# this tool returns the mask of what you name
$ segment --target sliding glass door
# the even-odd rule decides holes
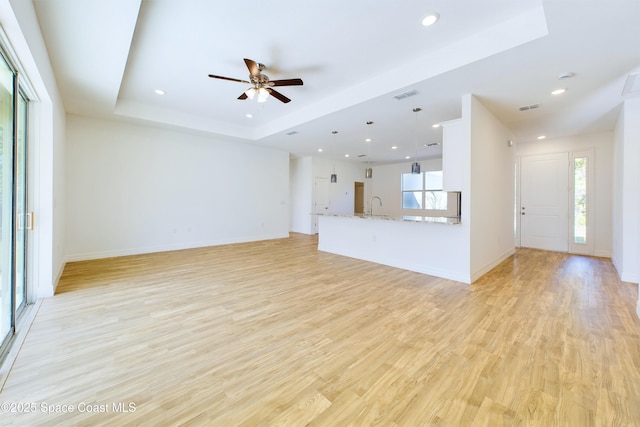
[[[0,190],[0,315],[0,342],[3,348],[9,338],[13,334],[15,322],[13,272],[13,216],[14,207],[13,198],[14,194],[13,187],[14,183],[13,176],[14,164],[13,160],[14,142],[14,73],[4,58],[0,55]]]
[[[20,312],[26,303],[27,267],[27,246],[28,230],[32,228],[32,217],[28,210],[27,185],[27,100],[22,93],[19,93],[17,103],[16,125],[17,130],[14,149],[15,161],[14,184],[15,197],[14,224],[15,240],[14,252],[15,260],[14,264],[15,302],[16,313]]]
[[[0,51],[0,361],[8,347],[8,343],[15,332],[16,320],[27,302],[27,275],[28,231],[32,225],[32,217],[28,211],[27,152],[27,137],[28,100],[19,88],[17,74]]]

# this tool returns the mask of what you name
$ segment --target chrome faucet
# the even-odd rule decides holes
[[[370,216],[373,216],[373,205],[372,203],[374,199],[378,199],[381,208],[382,204],[382,202],[380,197],[378,196],[372,196],[370,200]]]

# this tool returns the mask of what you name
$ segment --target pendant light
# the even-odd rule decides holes
[[[372,169],[370,165],[370,147],[371,143],[369,140],[368,145],[368,159],[367,163],[368,163],[367,167],[365,169],[365,178],[367,179],[371,179],[372,177]],[[374,123],[373,121],[367,121],[366,124],[370,125]]]
[[[371,179],[372,177],[372,169],[371,167],[367,167],[365,170],[365,178],[367,179]]]
[[[333,148],[333,173],[331,174],[330,181],[332,183],[337,183],[337,176],[335,168],[335,139],[334,137]],[[339,132],[334,130],[331,134],[335,135]]]
[[[414,174],[420,174],[420,164],[418,161],[418,115],[417,113],[422,110],[420,109],[422,108],[417,107],[413,109],[413,111],[416,115],[415,146],[415,161],[412,163],[411,168],[411,173]]]

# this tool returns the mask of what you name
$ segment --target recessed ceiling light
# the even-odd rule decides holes
[[[323,149],[322,148],[318,148],[317,151],[319,152],[323,152]]]
[[[158,95],[164,95],[166,92],[165,91],[160,89],[156,89],[154,92]]]
[[[345,154],[345,155],[343,156],[347,158],[351,156],[349,154]]]
[[[429,14],[424,18],[423,17],[422,24],[424,26],[430,26],[437,22],[440,16],[438,13],[434,12]]]
[[[365,142],[371,142],[371,138],[367,138],[366,137]]]
[[[249,118],[253,118],[253,115],[249,113],[245,115],[247,116],[245,117]]]
[[[546,137],[545,135],[541,135],[537,137],[538,140],[542,140],[546,138]]]
[[[405,159],[409,159],[412,157],[410,156],[405,156]]]
[[[568,90],[565,88],[561,88],[554,90],[550,93],[553,95],[560,95],[566,92]]]
[[[432,128],[439,128],[441,125],[438,123],[434,124],[433,123]]]
[[[393,150],[395,150],[399,147],[395,146],[392,146],[391,149]]]

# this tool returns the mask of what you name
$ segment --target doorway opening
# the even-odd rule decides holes
[[[354,182],[354,214],[364,214],[364,182]]]

